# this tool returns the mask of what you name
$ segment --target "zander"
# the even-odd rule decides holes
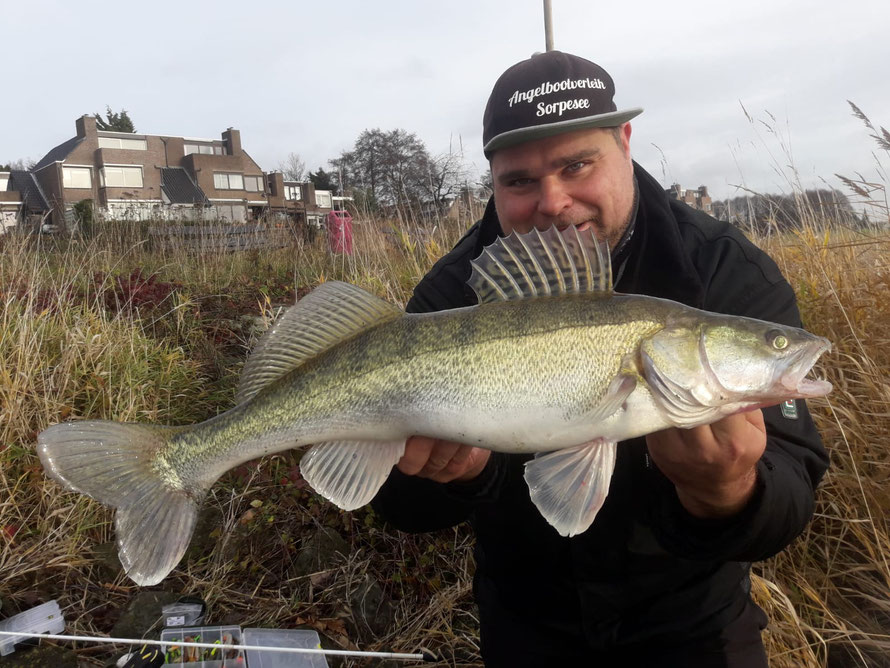
[[[38,436],[38,451],[47,473],[66,487],[117,508],[115,524],[121,562],[132,580],[145,586],[159,582],[176,566],[188,545],[203,496],[222,473],[257,456],[311,444],[301,461],[302,474],[316,491],[346,511],[371,501],[403,454],[406,439],[414,433],[511,453],[536,453],[524,472],[534,504],[562,536],[585,532],[605,500],[615,463],[617,442],[673,426],[687,428],[713,422],[727,415],[791,399],[823,396],[832,389],[829,383],[804,378],[830,342],[800,329],[757,320],[702,311],[672,301],[613,293],[608,246],[571,227],[500,238],[475,261],[470,281],[480,305],[435,313],[408,314],[350,284],[326,282],[289,309],[265,334],[245,365],[234,408],[194,426],[172,427],[102,421],[76,421],[51,426]]]

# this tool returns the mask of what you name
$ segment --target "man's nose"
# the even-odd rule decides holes
[[[550,177],[544,177],[540,182],[538,209],[541,214],[554,217],[558,215],[571,206],[572,200],[565,187],[558,179]]]

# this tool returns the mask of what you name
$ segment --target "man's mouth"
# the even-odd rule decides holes
[[[594,226],[594,222],[592,220],[588,220],[578,224],[569,224],[567,225],[557,224],[557,229],[562,232],[572,226],[576,227],[579,232],[585,231],[592,228]]]

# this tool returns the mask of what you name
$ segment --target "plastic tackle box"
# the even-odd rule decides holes
[[[28,639],[34,634],[60,634],[64,629],[65,625],[64,618],[56,601],[52,600],[48,602],[25,611],[0,622],[0,631],[15,632],[21,631],[22,635],[12,636],[0,636],[0,656],[4,656],[14,652],[14,645]]]
[[[166,628],[161,633],[161,642],[168,643],[162,648],[165,653],[165,665],[186,668],[246,668],[247,664],[242,650],[183,647],[176,644],[183,642],[242,644],[242,635],[240,626],[205,626],[199,627]]]
[[[312,630],[299,630],[256,628],[245,628],[243,636],[245,645],[255,645],[273,647],[321,649],[320,641],[318,633]],[[328,664],[324,655],[315,654],[282,653],[270,651],[247,649],[248,668],[328,668]]]

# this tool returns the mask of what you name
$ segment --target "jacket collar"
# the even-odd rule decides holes
[[[671,208],[667,194],[657,181],[634,161],[634,170],[639,184],[640,198],[635,235],[636,240],[621,286],[624,291],[675,300],[700,309],[704,303],[704,286],[683,243],[677,218]]]

